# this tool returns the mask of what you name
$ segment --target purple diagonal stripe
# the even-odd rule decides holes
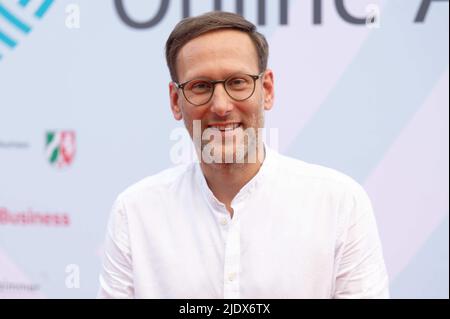
[[[406,267],[408,263],[429,236],[449,212],[449,117],[449,93],[448,89],[449,81],[448,69],[442,76],[426,101],[397,138],[384,157],[365,183],[366,188],[373,202],[383,243],[384,253],[391,280]]]

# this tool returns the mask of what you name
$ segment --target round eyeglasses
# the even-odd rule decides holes
[[[261,78],[264,72],[257,75],[241,74],[234,74],[223,80],[211,80],[204,78],[193,79],[180,84],[175,82],[176,86],[181,89],[186,100],[195,106],[200,106],[208,103],[213,96],[216,84],[222,83],[226,92],[234,101],[243,101],[249,99],[253,94],[255,90],[257,80]]]

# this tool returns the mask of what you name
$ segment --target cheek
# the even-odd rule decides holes
[[[194,110],[193,108],[189,115],[190,118],[196,120],[201,120],[204,116],[205,112],[206,111],[201,109],[195,108]]]
[[[248,103],[240,108],[241,113],[244,114],[245,118],[249,121],[250,121],[252,125],[259,124],[259,123],[264,115],[264,106],[263,99],[259,96],[255,96],[255,99],[252,100],[251,103]]]
[[[191,131],[193,127],[193,121],[199,120],[203,122],[203,120],[207,111],[207,109],[199,108],[192,108],[194,107],[188,105],[184,105],[182,109],[182,112],[184,121],[186,128]]]

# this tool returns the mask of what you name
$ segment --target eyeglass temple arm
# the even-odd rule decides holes
[[[183,88],[188,81],[180,84],[180,83],[174,81],[175,85],[180,89],[184,89]],[[262,77],[262,75],[266,72],[264,71],[257,75],[249,75],[256,80]],[[217,80],[209,81],[213,84],[221,83],[225,83],[226,82],[226,78],[225,80]]]

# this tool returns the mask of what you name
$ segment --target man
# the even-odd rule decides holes
[[[264,145],[259,134],[251,134],[264,126],[264,112],[272,108],[274,101],[274,74],[267,66],[268,48],[266,40],[249,21],[233,13],[213,12],[193,18],[184,19],[175,28],[167,41],[166,56],[172,80],[169,86],[171,109],[176,120],[183,120],[196,146],[199,162],[173,168],[147,178],[132,186],[119,196],[113,208],[108,228],[99,297],[177,298],[388,298],[388,281],[375,221],[370,202],[364,190],[353,180],[333,170],[282,156]],[[202,133],[199,139],[196,129]]]

